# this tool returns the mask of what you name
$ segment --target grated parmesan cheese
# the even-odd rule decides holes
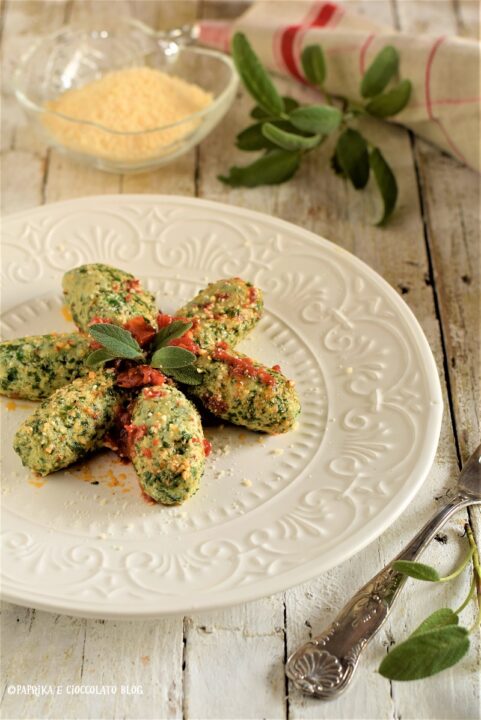
[[[154,132],[146,132],[181,120],[213,103],[213,96],[197,85],[148,67],[134,67],[112,72],[82,87],[65,92],[56,99],[45,103],[45,108],[69,117],[102,125],[107,131],[91,125],[86,125],[67,120],[47,112],[43,117],[44,125],[60,143],[74,150],[118,160],[133,161],[161,154],[170,145],[179,141],[197,127],[200,121],[195,119],[176,127]],[[117,133],[141,133],[137,135],[126,135]]]

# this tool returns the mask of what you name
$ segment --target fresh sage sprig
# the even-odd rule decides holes
[[[185,348],[169,345],[170,340],[182,337],[192,326],[192,322],[186,323],[179,321],[175,321],[159,331],[154,338],[152,345],[154,351],[150,360],[150,365],[182,383],[194,385],[201,382],[199,375],[195,367],[196,355]],[[116,359],[126,359],[146,362],[146,356],[137,341],[130,332],[116,325],[100,323],[89,326],[89,333],[102,347],[94,351],[87,357],[86,362],[88,367],[96,368],[108,361]]]
[[[155,336],[152,345],[154,350],[157,350],[165,346],[170,341],[181,337],[192,328],[192,322],[185,322],[178,320],[176,320],[162,328]]]
[[[407,640],[396,646],[383,660],[379,668],[380,674],[391,680],[406,681],[420,679],[434,675],[456,664],[469,650],[469,634],[478,627],[481,619],[481,570],[478,550],[470,527],[466,524],[465,529],[470,545],[470,549],[460,566],[447,576],[441,577],[435,568],[425,564],[407,561],[395,561],[394,569],[415,579],[431,582],[448,582],[461,574],[471,560],[472,562],[472,578],[468,594],[463,603],[455,610],[448,608],[442,608],[434,612],[420,624]],[[459,615],[474,597],[477,589],[479,608],[477,618],[472,627],[468,629],[459,625]]]
[[[104,323],[93,324],[89,328],[89,333],[97,343],[101,344],[102,348],[96,350],[89,355],[86,360],[87,367],[95,367],[111,360],[119,358],[135,360],[144,358],[144,355],[137,341],[130,332],[116,325]]]
[[[262,156],[247,166],[231,166],[228,175],[219,176],[220,180],[234,187],[250,187],[282,183],[290,179],[297,171],[304,155],[320,146],[328,136],[338,133],[331,165],[336,173],[350,181],[356,190],[364,189],[372,173],[381,195],[383,209],[378,225],[386,222],[396,206],[398,191],[395,176],[380,149],[368,142],[356,128],[351,127],[360,116],[389,117],[396,115],[407,105],[411,94],[411,84],[408,79],[395,83],[399,67],[399,53],[393,46],[387,46],[379,52],[363,76],[360,89],[363,103],[354,103],[345,98],[336,98],[341,108],[334,105],[331,96],[324,88],[327,72],[327,66],[322,48],[318,45],[307,46],[302,52],[301,61],[306,80],[325,94],[327,104],[301,105],[292,98],[280,95],[267,72],[243,33],[235,33],[231,51],[239,74],[247,90],[257,103],[250,114],[256,121],[237,135],[236,146],[245,152],[264,151]]]
[[[156,335],[153,341],[154,352],[151,359],[151,365],[156,368],[160,368],[166,374],[172,377],[179,382],[189,385],[198,385],[202,381],[194,364],[196,359],[195,354],[183,348],[167,345],[171,341],[181,337],[192,328],[192,322],[185,322],[176,320],[169,325],[161,329]]]

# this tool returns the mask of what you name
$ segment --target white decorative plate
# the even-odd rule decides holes
[[[237,207],[173,196],[102,196],[54,204],[8,217],[3,224],[3,338],[74,328],[62,308],[61,277],[66,270],[81,263],[102,261],[131,271],[156,293],[162,310],[172,312],[209,281],[239,274],[265,290],[266,315],[240,348],[268,364],[280,363],[285,374],[296,381],[303,407],[298,428],[285,436],[265,437],[233,427],[207,429],[214,446],[198,495],[179,508],[145,504],[131,469],[107,451],[80,466],[39,481],[24,469],[12,449],[13,432],[34,405],[2,398],[4,479],[3,484],[2,584],[4,597],[12,602],[81,616],[134,618],[183,613],[252,600],[306,580],[346,559],[381,534],[403,511],[425,479],[435,454],[442,414],[441,389],[430,348],[414,316],[393,289],[365,264],[336,246],[294,225]]]

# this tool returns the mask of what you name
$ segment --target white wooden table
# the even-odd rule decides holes
[[[374,229],[369,219],[372,208],[371,195],[355,193],[317,158],[307,163],[291,184],[252,191],[228,189],[215,177],[237,158],[232,139],[246,121],[249,102],[243,92],[218,130],[197,149],[159,172],[136,176],[115,176],[80,167],[37,143],[11,93],[11,69],[20,52],[37,36],[93,12],[99,17],[129,12],[158,27],[172,27],[199,17],[234,17],[241,11],[241,2],[88,0],[5,0],[3,4],[2,204],[3,214],[67,198],[104,193],[174,193],[208,198],[264,211],[301,225],[328,238],[364,259],[401,293],[421,323],[435,355],[445,397],[445,413],[436,463],[414,503],[386,533],[354,558],[313,581],[279,595],[218,612],[147,622],[87,621],[4,604],[2,622],[2,718],[13,718],[306,718],[418,718],[477,718],[480,713],[476,647],[454,668],[419,684],[391,684],[374,672],[385,654],[436,607],[459,604],[467,590],[467,575],[449,586],[421,586],[410,581],[395,612],[366,652],[355,686],[338,701],[326,705],[306,698],[289,686],[282,671],[286,655],[312,634],[322,630],[354,590],[390,559],[444,500],[446,491],[461,464],[479,442],[479,283],[480,277],[479,178],[459,163],[399,128],[376,126],[379,141],[394,167],[400,187],[400,206],[387,230]],[[476,0],[359,0],[353,3],[361,12],[405,30],[475,35],[480,13]],[[460,537],[467,519],[479,534],[479,515],[474,512],[457,515],[423,556],[443,571],[453,566],[463,552]],[[64,693],[52,697],[9,693],[14,685],[63,685]],[[116,694],[70,696],[65,688],[72,686],[115,686]],[[143,695],[121,695],[121,686],[142,685]],[[466,613],[465,623],[473,622],[474,609]]]

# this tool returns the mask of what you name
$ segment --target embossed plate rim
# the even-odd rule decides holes
[[[344,540],[341,546],[281,574],[265,577],[256,584],[201,594],[199,600],[191,599],[188,586],[181,605],[177,598],[174,603],[165,603],[165,596],[153,596],[149,602],[132,602],[130,607],[109,606],[109,601],[63,597],[53,600],[39,589],[24,587],[20,581],[15,588],[8,581],[3,588],[3,598],[22,605],[38,607],[45,610],[87,617],[126,619],[157,617],[218,608],[263,597],[303,582],[349,558],[382,534],[402,513],[424,482],[434,458],[442,420],[442,394],[435,363],[428,343],[416,318],[404,301],[387,282],[361,260],[322,237],[288,222],[248,209],[207,200],[171,195],[105,195],[70,200],[15,213],[3,219],[3,231],[8,223],[49,215],[50,211],[86,211],[94,207],[115,213],[115,209],[130,204],[137,205],[140,210],[165,205],[185,210],[188,218],[189,209],[204,209],[213,216],[226,215],[231,219],[250,220],[270,229],[300,240],[304,239],[330,254],[335,253],[337,259],[358,270],[361,277],[369,279],[390,302],[409,330],[414,340],[419,362],[425,373],[430,396],[432,400],[420,456],[416,459],[414,470],[404,481],[401,489],[382,509],[379,516],[371,518],[349,541]]]

